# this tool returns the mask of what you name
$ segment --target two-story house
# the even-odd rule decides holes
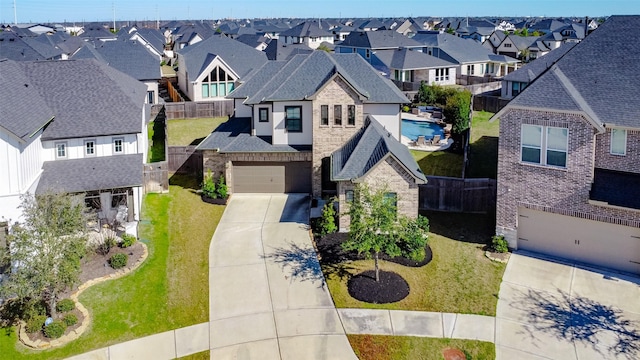
[[[413,217],[418,215],[418,184],[427,181],[407,148],[399,142],[401,131],[401,105],[408,101],[391,82],[383,77],[357,54],[329,54],[323,51],[316,51],[308,55],[296,55],[288,61],[270,61],[256,71],[228,96],[234,100],[235,116],[210,134],[197,148],[203,152],[203,168],[212,170],[216,176],[224,174],[231,193],[254,192],[287,192],[310,193],[317,197],[327,194],[337,195],[339,203],[343,205],[350,201],[355,183],[362,182],[375,186],[388,185],[389,196],[396,198],[398,211]],[[340,228],[345,231],[349,220],[341,217]]]
[[[279,38],[283,41],[284,44],[304,44],[313,49],[316,49],[324,42],[332,45],[334,41],[334,36],[328,29],[323,29],[317,21],[306,21],[279,34]]]
[[[373,53],[379,50],[395,50],[401,48],[416,49],[420,51],[422,44],[399,33],[393,30],[380,30],[376,31],[356,31],[352,32],[339,44],[335,46],[335,53],[359,53],[367,62],[371,63]]]
[[[39,62],[2,60],[0,64],[0,112],[0,174],[0,218],[15,221],[20,219],[20,195],[27,193],[64,192],[85,194],[87,204],[95,209],[100,219],[111,221],[119,214],[122,220],[134,222],[139,219],[142,196],[142,173],[147,151],[147,139],[146,126],[149,114],[145,100],[147,87],[131,77],[95,60],[76,60]],[[135,232],[135,226],[127,231]]]
[[[640,59],[640,44],[628,41],[626,29],[637,29],[640,24],[640,16],[612,16],[582,41],[571,49],[516,97],[494,117],[500,118],[496,233],[504,235],[512,248],[523,249],[640,275],[640,107],[636,90],[640,77],[636,66],[630,66],[630,59]],[[622,50],[620,44],[628,45]]]
[[[268,61],[265,53],[240,42],[221,35],[214,35],[203,41],[185,48],[177,53],[178,65],[177,75],[179,88],[193,101],[210,101],[223,100],[234,89],[237,82],[251,71],[260,67]]]

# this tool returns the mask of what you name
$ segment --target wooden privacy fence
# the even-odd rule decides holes
[[[168,161],[162,161],[144,165],[143,174],[144,193],[155,192],[159,192],[161,193],[169,191],[168,168]]]
[[[509,103],[509,100],[503,99],[498,96],[477,95],[473,97],[473,110],[478,111],[482,111],[482,110],[495,113],[499,112],[503,108]]]
[[[178,173],[198,175],[202,174],[202,152],[196,152],[196,146],[191,145],[189,146],[169,146],[167,154],[168,166],[169,171]]]
[[[231,116],[234,112],[234,105],[233,100],[219,100],[221,101],[203,102],[182,102],[164,103],[167,120],[187,118],[204,118],[226,116]]]
[[[428,183],[419,186],[419,210],[431,210],[453,212],[486,213],[494,210],[496,205],[496,180],[484,178],[474,179],[472,178],[468,179],[432,176],[427,176]]]
[[[167,86],[167,90],[170,97],[173,102],[183,102],[184,98],[180,95],[179,91],[176,89],[171,81],[166,81]]]

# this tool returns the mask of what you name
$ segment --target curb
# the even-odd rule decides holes
[[[139,242],[143,248],[142,256],[132,265],[119,270],[112,274],[106,275],[102,277],[89,280],[79,286],[77,290],[70,295],[70,299],[75,303],[76,307],[83,315],[83,320],[79,327],[71,332],[59,338],[48,341],[37,340],[33,341],[29,338],[26,332],[26,323],[20,320],[19,327],[19,339],[21,343],[30,348],[38,350],[44,350],[64,345],[80,337],[88,327],[91,321],[89,312],[78,300],[79,295],[88,288],[96,284],[110,280],[122,277],[137,269],[148,257],[148,246],[142,242]]]

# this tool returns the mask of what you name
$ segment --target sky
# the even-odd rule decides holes
[[[506,0],[310,0],[208,0],[18,0],[0,0],[0,23],[14,23],[14,4],[18,23],[37,23],[110,21],[114,20],[155,20],[243,18],[294,17],[299,18],[340,18],[434,16],[440,17],[451,16],[495,16],[506,17],[537,16],[558,17],[562,16],[591,17],[626,14],[640,14],[640,0],[534,0],[528,1]]]

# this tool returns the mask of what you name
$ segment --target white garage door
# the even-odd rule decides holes
[[[622,271],[640,274],[640,229],[636,228],[595,221],[566,216],[523,208],[519,208],[518,225],[518,248],[550,255]]]

